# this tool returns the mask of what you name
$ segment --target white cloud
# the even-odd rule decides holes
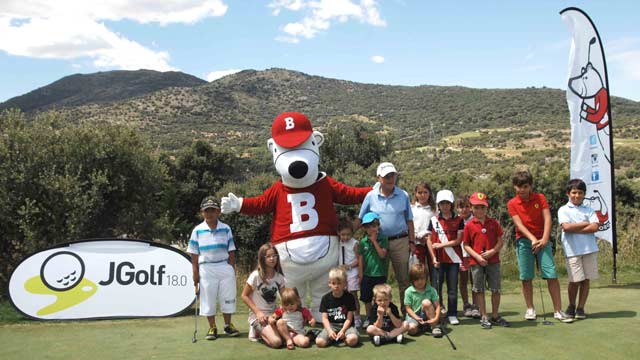
[[[92,58],[94,66],[101,68],[112,68],[132,70],[143,68],[162,71],[176,70],[169,65],[169,53],[162,51],[154,51],[111,30],[102,21],[117,21],[126,19],[143,24],[154,23],[161,25],[176,23],[192,24],[207,17],[225,15],[227,7],[222,0],[151,0],[141,1],[113,0],[109,1],[93,0],[3,0],[0,5],[0,49],[11,55],[39,58],[62,59]]]
[[[293,0],[274,0],[267,6],[274,9],[272,13],[277,16],[282,10],[297,11],[304,10],[305,14],[303,18],[296,22],[288,23],[282,27],[282,31],[287,35],[277,37],[276,40],[294,43],[298,42],[300,38],[310,39],[316,36],[319,32],[328,30],[332,24],[336,22],[343,23],[353,20],[375,26],[386,26],[386,22],[381,18],[378,6],[375,0],[360,0],[359,4],[349,0],[319,0],[315,1]]]
[[[304,1],[300,0],[274,0],[267,6],[274,9],[272,12],[273,16],[278,16],[283,8],[292,11],[297,11],[303,8],[305,5]]]
[[[237,69],[229,69],[227,70],[222,70],[210,72],[210,73],[206,75],[206,77],[207,81],[211,82],[223,77],[229,75],[242,71],[243,70]]]
[[[381,64],[385,62],[385,58],[384,57],[379,55],[376,55],[371,57],[371,61],[372,61],[377,64]]]

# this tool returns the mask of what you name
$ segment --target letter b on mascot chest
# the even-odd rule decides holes
[[[290,232],[292,233],[311,230],[315,229],[318,224],[318,213],[314,208],[316,200],[313,194],[306,192],[302,193],[290,194],[287,195],[287,200],[291,206],[292,222],[290,226]]]

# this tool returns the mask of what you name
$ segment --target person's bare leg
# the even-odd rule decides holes
[[[459,289],[461,297],[463,302],[463,306],[469,304],[468,287],[468,280],[469,278],[468,271],[460,271],[460,280]]]
[[[532,309],[534,308],[533,299],[533,289],[532,280],[522,280],[522,292],[525,302],[527,309]]]
[[[567,289],[568,289],[568,300],[570,305],[576,305],[576,301],[578,292],[580,288],[580,283],[578,282],[569,282]]]
[[[590,287],[590,280],[586,279],[582,282],[581,283],[579,293],[578,304],[577,308],[579,308],[584,310],[584,308],[586,304],[589,293]]]
[[[561,311],[562,309],[561,296],[560,291],[560,287],[558,279],[554,279],[547,279],[548,289],[549,293],[551,297],[555,312]]]
[[[474,292],[473,295],[476,300],[476,304],[477,304],[480,310],[482,318],[486,318],[487,317],[485,301],[484,292]]]
[[[498,317],[499,313],[499,307],[501,299],[501,295],[499,291],[496,291],[491,293],[492,311],[492,316],[494,319]]]

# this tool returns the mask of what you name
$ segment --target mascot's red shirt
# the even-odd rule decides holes
[[[273,213],[273,220],[271,226],[271,241],[274,245],[280,243],[299,238],[322,235],[337,235],[337,214],[333,203],[351,205],[361,203],[372,187],[365,187],[359,188],[346,185],[323,174],[322,178],[309,187],[296,189],[285,186],[280,179],[275,183],[260,196],[244,198],[240,212],[244,214],[257,215]]]

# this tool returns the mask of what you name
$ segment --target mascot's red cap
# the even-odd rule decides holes
[[[276,117],[272,125],[272,137],[277,145],[287,148],[293,148],[298,146],[303,143],[312,135],[313,131],[310,122],[307,117],[303,114],[295,112],[285,112]]]

